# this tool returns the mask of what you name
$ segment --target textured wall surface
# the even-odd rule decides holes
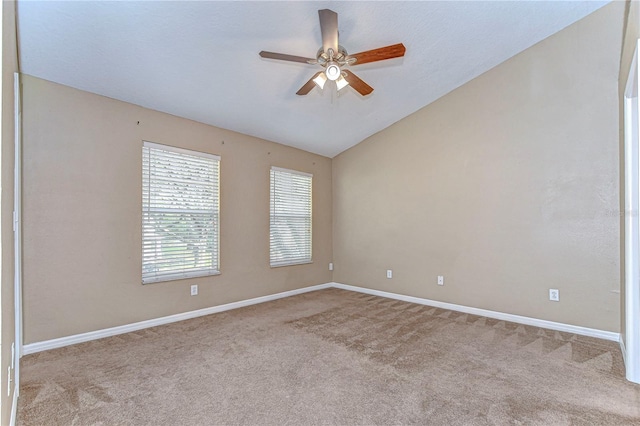
[[[8,368],[11,364],[11,346],[14,341],[15,314],[14,307],[14,262],[13,233],[14,155],[15,124],[14,103],[14,72],[18,71],[15,17],[15,1],[2,1],[2,57],[2,133],[1,156],[1,220],[0,225],[1,245],[1,273],[2,334],[1,351],[0,356],[1,364],[0,368],[2,396],[0,423],[8,426],[12,407],[13,389],[7,396],[7,374]]]
[[[619,149],[617,89],[625,3],[613,3],[507,61],[423,109],[334,158],[333,169],[334,199],[334,281],[338,282],[465,305],[617,332],[620,325]],[[549,302],[548,288],[560,289],[560,302]],[[445,275],[445,286],[436,286],[436,275]],[[385,279],[385,269],[393,269],[393,279]]]
[[[314,154],[206,125],[26,76],[24,80],[24,305],[25,344],[135,322],[332,281],[327,266],[332,252],[331,160]],[[145,285],[141,285],[141,147],[144,140],[221,155],[221,275]],[[313,264],[275,268],[269,268],[269,173],[271,165],[313,173]],[[190,284],[199,284],[199,296],[191,297],[189,291]]]

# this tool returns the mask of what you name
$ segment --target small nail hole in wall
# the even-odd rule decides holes
[[[140,123],[140,121],[137,121],[137,125],[141,124]]]

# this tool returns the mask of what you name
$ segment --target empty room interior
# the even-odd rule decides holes
[[[46,2],[2,1],[2,123],[0,219],[1,271],[0,423],[4,425],[432,424],[640,425],[640,185],[638,108],[640,5],[637,1],[211,2]]]

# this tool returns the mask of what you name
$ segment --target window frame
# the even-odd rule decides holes
[[[313,174],[301,171],[272,166],[270,169],[270,175],[269,184],[270,188],[269,201],[269,263],[271,268],[309,264],[313,263]],[[304,215],[304,219],[308,217],[308,227],[309,231],[308,244],[308,257],[297,259],[287,259],[274,261],[273,256],[274,247],[273,244],[274,207],[274,177],[276,173],[286,173],[309,178],[309,189],[308,200],[309,204],[308,211],[308,216]]]
[[[220,179],[221,157],[217,155],[143,140],[142,149],[142,183],[141,234],[142,245],[141,272],[142,284],[148,284],[216,275],[220,275]],[[214,167],[214,174],[215,178],[213,200],[214,207],[210,210],[213,217],[213,228],[215,244],[212,268],[203,270],[199,268],[195,270],[183,269],[177,272],[167,273],[145,277],[145,213],[169,213],[166,208],[154,208],[145,202],[145,185],[151,185],[151,174],[145,170],[145,149],[150,149],[149,154],[154,150],[158,150],[195,157],[202,159],[211,160]],[[175,213],[194,214],[193,210],[184,209],[175,209]],[[145,175],[149,179],[149,183],[145,183]]]

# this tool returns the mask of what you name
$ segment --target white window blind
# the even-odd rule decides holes
[[[219,272],[219,157],[212,155],[152,143],[143,142],[143,188],[142,195],[143,213],[142,282],[147,283],[216,274]]]
[[[270,215],[270,266],[283,266],[311,262],[312,258],[312,175],[296,171],[271,167]]]

